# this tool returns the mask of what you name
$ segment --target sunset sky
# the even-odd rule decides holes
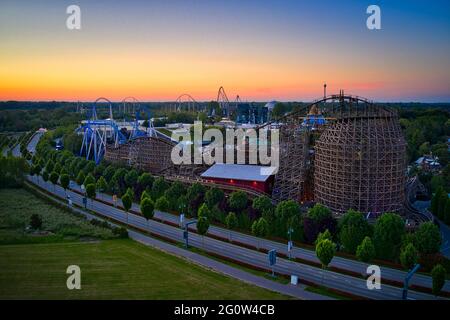
[[[267,1],[263,0],[191,1],[187,0],[141,1],[74,1],[44,1],[0,0],[0,100],[50,100],[89,101],[101,96],[118,101],[131,95],[142,101],[174,101],[181,93],[188,93],[198,100],[211,100],[216,98],[218,88],[223,85],[231,101],[238,93],[243,100],[256,101],[279,100],[307,101],[321,96],[323,83],[327,82],[329,94],[343,89],[349,93],[380,101],[409,101],[450,102],[450,0],[418,1]],[[373,31],[366,29],[366,8],[371,4],[380,5],[382,29]],[[66,7],[74,3],[81,7],[81,30],[67,30],[66,25]]]

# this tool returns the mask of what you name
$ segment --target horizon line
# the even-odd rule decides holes
[[[10,99],[8,100],[0,100],[0,103],[9,103],[13,102],[22,103],[26,102],[33,103],[94,103],[96,100],[83,100],[85,101],[77,100],[56,100],[52,99],[46,100],[20,100]],[[377,100],[367,99],[374,103],[403,103],[426,104],[450,104],[450,101],[419,101],[409,100],[411,101],[403,100]],[[266,103],[270,102],[291,103],[312,103],[319,99],[309,100],[278,100],[274,99],[272,100],[248,100],[238,102],[240,103]],[[180,103],[175,100],[139,100],[133,103]],[[218,101],[213,99],[214,100],[196,100],[197,103],[206,103]],[[112,100],[108,99],[112,103],[124,103],[124,100]],[[237,103],[234,101],[229,101],[230,104]],[[101,103],[108,103],[103,101],[98,102]]]

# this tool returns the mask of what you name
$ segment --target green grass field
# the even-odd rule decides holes
[[[287,297],[237,280],[193,264],[185,260],[141,244],[129,239],[121,239],[105,240],[101,239],[102,232],[110,231],[104,228],[92,229],[89,222],[51,205],[24,190],[0,190],[1,215],[0,220],[0,299],[283,299]],[[84,238],[52,238],[52,241],[32,241],[32,237],[23,231],[27,223],[28,216],[35,212],[41,214],[48,227],[58,225],[55,221],[66,221],[63,228],[72,228],[79,231],[85,236],[89,235],[85,230],[91,230],[96,237],[88,238],[99,240],[88,241]],[[67,275],[66,270],[69,265],[78,265],[81,269],[81,290],[68,290],[66,286]],[[5,234],[10,241],[13,237],[18,244],[5,244]]]
[[[19,245],[0,245],[0,299],[283,299],[282,295],[265,290],[208,270],[184,260],[138,243],[128,239],[108,240],[95,243],[84,242]],[[66,286],[67,275],[66,268],[73,264],[81,267],[81,290],[68,290]]]
[[[172,136],[172,131],[164,128],[158,128],[157,130],[166,135],[170,137]]]
[[[52,205],[37,197],[31,193],[23,189],[0,189],[0,230],[0,244],[35,243],[42,243],[79,240],[84,238],[107,239],[115,238],[111,230],[94,225],[82,217],[68,212]],[[42,229],[50,233],[48,235],[37,235],[27,231],[26,228],[30,222],[30,218],[32,214],[38,214],[42,219],[43,224]]]

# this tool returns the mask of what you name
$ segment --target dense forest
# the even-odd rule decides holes
[[[54,127],[69,125],[77,123],[82,119],[81,115],[74,112],[70,112],[68,107],[61,107],[54,109],[50,109],[4,110],[0,109],[0,132],[21,132],[25,131],[36,130],[41,127],[48,128],[56,128]]]
[[[436,108],[399,108],[400,123],[404,132],[407,143],[408,162],[412,163],[420,157],[425,155],[436,156],[442,168],[434,172],[414,167],[411,174],[417,174],[422,182],[432,194],[441,187],[448,192],[450,192],[450,175],[449,148],[448,139],[450,135],[450,109]]]

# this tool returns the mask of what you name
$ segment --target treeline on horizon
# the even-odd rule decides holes
[[[40,109],[50,109],[65,108],[69,111],[70,110],[76,111],[77,104],[83,105],[86,107],[91,107],[94,101],[81,101],[77,102],[61,101],[21,101],[11,100],[9,101],[0,101],[0,110],[17,110]],[[450,102],[437,102],[433,103],[423,102],[374,102],[378,105],[393,108],[443,108],[445,109],[450,108]],[[172,101],[163,101],[157,102],[147,101],[143,101],[138,104],[148,108],[160,108],[175,103]],[[306,106],[312,102],[304,101],[281,101],[285,106],[287,110],[290,110],[297,105]],[[258,105],[260,104],[264,105],[266,102],[249,101],[240,103],[249,103]],[[201,106],[208,105],[211,101],[197,101]],[[113,106],[122,105],[124,102],[112,101]],[[106,102],[102,101],[98,104],[106,104]],[[230,104],[234,105],[235,101],[230,101]]]

